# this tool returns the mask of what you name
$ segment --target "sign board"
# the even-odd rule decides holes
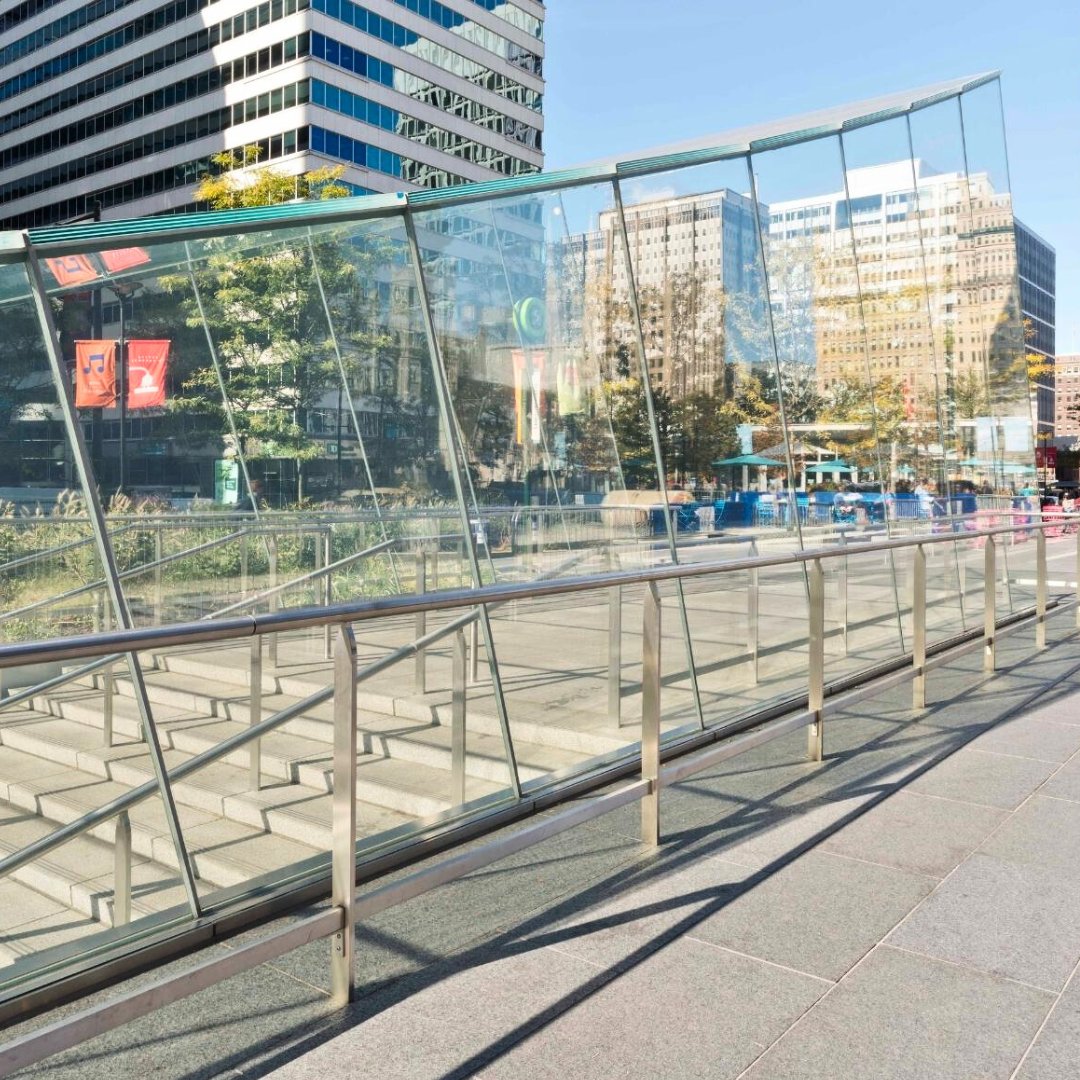
[[[234,505],[239,501],[239,463],[235,460],[222,459],[215,461],[214,473],[215,483],[215,501],[221,504]]]

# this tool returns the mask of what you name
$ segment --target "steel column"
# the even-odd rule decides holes
[[[464,630],[459,630],[453,635],[452,650],[452,697],[451,720],[451,784],[450,801],[453,806],[465,803],[466,787],[466,766],[467,650]]]
[[[608,590],[608,717],[621,727],[621,681],[622,659],[622,588],[617,586]]]
[[[163,552],[163,527],[159,522],[154,530],[155,559],[154,576],[154,607],[155,621],[160,625],[163,621],[163,568],[162,564]]]
[[[1036,608],[1035,631],[1035,645],[1038,650],[1046,647],[1047,587],[1047,563],[1045,529],[1039,528],[1035,532],[1036,546]]]
[[[849,654],[848,628],[849,616],[848,591],[848,556],[844,555],[840,561],[840,565],[838,573],[838,604],[840,611],[842,644],[845,657]],[[839,546],[844,550],[847,546],[847,532],[841,531],[839,535]]]
[[[814,559],[807,567],[808,596],[809,601],[808,654],[808,709],[815,717],[808,730],[808,758],[813,761],[822,761],[824,754],[823,728],[824,676],[825,665],[824,658],[824,602],[825,596],[823,567],[820,559]]]
[[[759,573],[758,569],[751,569],[749,573],[747,604],[748,642],[749,647],[752,684],[756,686],[759,681],[759,643],[760,633],[759,622],[760,612]],[[750,551],[751,557],[757,557],[759,553],[756,538],[750,542]]]
[[[277,537],[269,534],[266,539],[268,557],[269,579],[269,587],[275,590],[278,584],[278,556]],[[272,665],[276,668],[278,663],[278,634],[271,634],[268,643],[268,656]],[[271,615],[279,609],[279,595],[276,591],[269,596],[269,608]]]
[[[996,594],[997,590],[996,571],[996,549],[993,537],[988,536],[985,540],[984,553],[984,671],[991,672],[995,671],[996,649]]]
[[[65,429],[72,451],[106,584],[119,628],[127,630],[133,629],[133,619],[120,583],[119,574],[85,440],[82,426],[75,411],[67,367],[62,355],[59,336],[37,254],[27,235],[23,234],[26,257],[26,270]],[[195,918],[201,917],[201,908],[189,859],[165,765],[140,664],[136,653],[128,652],[127,658],[134,696],[140,715],[141,724],[178,863],[180,875],[191,912]]]
[[[420,694],[426,694],[426,677],[427,657],[426,648],[420,647],[416,651],[414,661],[414,684],[416,692]],[[424,550],[416,552],[415,591],[418,596],[426,592],[426,556]],[[414,629],[417,640],[423,638],[427,631],[427,617],[426,612],[420,611],[414,617]]]
[[[127,925],[131,920],[132,882],[132,840],[130,818],[126,810],[117,815],[114,838],[114,882],[113,927]]]
[[[660,748],[662,611],[660,594],[656,583],[650,582],[645,592],[643,613],[642,654],[642,699],[641,776],[649,785],[649,793],[642,798],[641,817],[642,843],[653,847],[659,844],[660,827],[659,806],[660,790],[659,786]]]
[[[263,642],[263,635],[254,635],[251,642],[249,676],[249,727],[258,723],[262,720],[262,682],[263,662],[262,658]],[[251,789],[256,791],[261,788],[261,740],[256,738],[251,741],[249,749],[249,784]]]
[[[356,892],[356,842],[357,820],[356,812],[357,732],[356,716],[357,698],[357,655],[355,638],[351,624],[341,624],[336,637],[334,663],[334,725],[332,819],[332,879],[331,904],[343,911],[342,928],[333,935],[331,943],[331,1001],[341,1007],[355,996],[354,915]]]
[[[926,553],[922,544],[916,546],[913,557],[912,596],[913,628],[913,680],[912,703],[913,709],[924,709],[926,701],[926,650],[927,646],[926,623],[927,578]]]

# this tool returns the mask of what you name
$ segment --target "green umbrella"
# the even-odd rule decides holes
[[[749,454],[711,462],[711,467],[751,465],[758,466],[780,466],[786,464],[781,461],[755,454]]]
[[[840,459],[831,461],[819,462],[808,466],[806,472],[851,472],[856,471],[854,467],[849,465]]]

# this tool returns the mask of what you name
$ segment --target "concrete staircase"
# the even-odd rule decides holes
[[[305,711],[261,738],[261,788],[252,791],[247,745],[171,785],[200,892],[207,895],[328,852],[331,844],[332,701]],[[105,746],[103,732],[104,675],[99,672],[0,713],[0,855],[8,854],[154,777],[151,762],[140,736],[138,710],[124,665],[116,664],[113,703],[114,746]],[[358,829],[362,840],[434,818],[452,809],[450,705],[448,693],[404,696],[366,690],[361,683],[359,698]],[[101,929],[113,921],[114,818],[0,881],[0,965]],[[250,725],[246,642],[240,647],[199,648],[144,658],[145,679],[166,763],[170,770]],[[184,903],[175,854],[160,798],[154,795],[131,809],[133,868],[132,919]],[[514,742],[521,782],[570,768],[619,744],[617,740],[526,722],[514,726]],[[468,707],[465,767],[465,802],[494,797],[507,790],[509,775],[497,718],[482,698]],[[261,717],[267,717],[329,685],[332,676],[329,662],[264,666]],[[282,639],[280,656],[287,662],[290,641]]]

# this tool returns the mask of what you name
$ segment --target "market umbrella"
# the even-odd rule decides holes
[[[742,482],[744,490],[749,488],[749,466],[769,467],[781,466],[785,463],[759,454],[746,454],[735,457],[711,462],[711,466],[715,468],[729,466],[733,467],[742,466]]]
[[[818,473],[831,472],[845,472],[850,473],[855,471],[854,467],[849,465],[840,459],[830,461],[826,461],[812,464],[807,466],[806,471]]]
[[[785,464],[784,462],[757,454],[749,454],[711,462],[712,467],[749,465],[764,466],[780,466]]]

